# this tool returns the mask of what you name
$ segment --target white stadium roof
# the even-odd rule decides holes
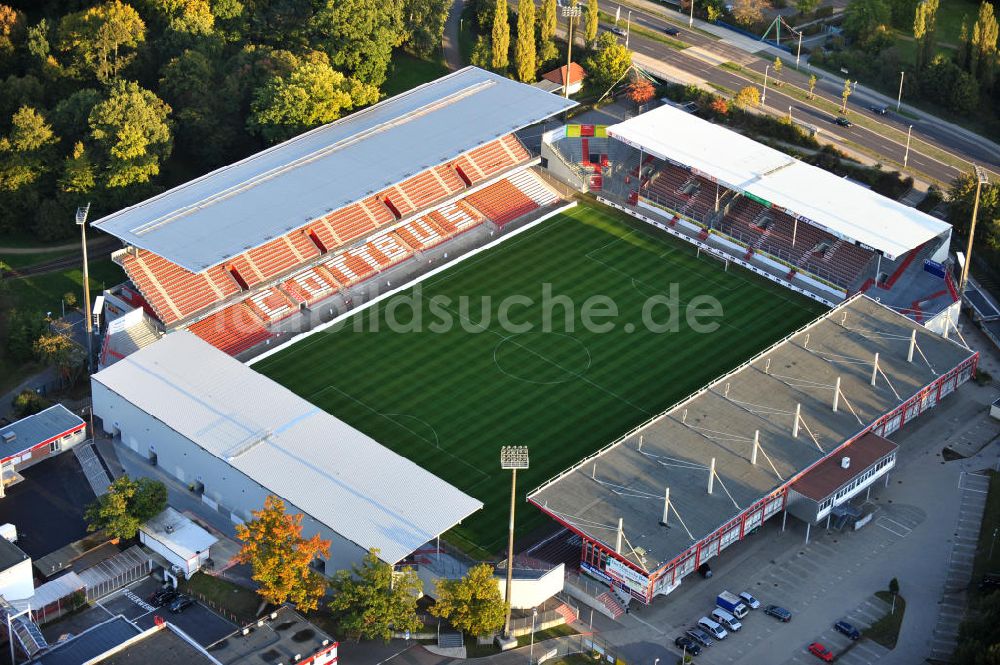
[[[246,366],[187,331],[177,331],[136,352],[91,378],[268,489],[364,549],[379,548],[382,560],[394,564],[482,507],[482,503]]]
[[[576,105],[576,102],[474,67],[467,67],[217,170],[94,222],[94,226],[134,246],[147,249],[193,272],[202,271],[304,225],[313,220],[445,162],[497,138],[536,123]]]
[[[667,105],[658,108],[607,128],[609,135],[660,158],[691,167],[731,188],[742,191],[772,204],[848,240],[857,241],[894,259],[949,230],[949,225],[915,209],[881,195],[820,168],[805,163],[726,128],[709,122]]]

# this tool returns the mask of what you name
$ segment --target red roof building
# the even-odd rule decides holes
[[[569,94],[573,94],[579,91],[582,87],[583,82],[587,76],[587,72],[577,63],[574,62],[569,64]],[[562,94],[567,76],[567,66],[562,66],[544,74],[543,79],[552,83],[558,86],[557,91]]]

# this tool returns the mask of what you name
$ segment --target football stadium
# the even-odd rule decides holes
[[[575,540],[574,566],[607,584],[622,600],[650,601],[675,589],[686,575],[778,514],[806,522],[849,518],[848,500],[890,472],[897,448],[886,438],[972,378],[979,357],[954,337],[958,305],[948,257],[951,228],[938,220],[667,105],[612,125],[573,124],[561,119],[576,103],[470,66],[94,222],[124,244],[114,256],[130,281],[105,293],[101,371],[94,376],[94,409],[105,430],[200,494],[206,504],[239,522],[273,493],[307,516],[306,526],[336,541],[326,572],[349,566],[374,546],[390,564],[419,564],[440,539],[474,559],[503,559],[511,476],[499,467],[500,446],[527,445],[531,466],[518,475],[519,540],[531,544],[561,530]]]

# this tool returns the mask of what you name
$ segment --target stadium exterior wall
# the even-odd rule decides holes
[[[263,506],[265,498],[272,493],[233,467],[169,427],[97,381],[92,382],[94,416],[100,419],[104,431],[120,438],[122,443],[143,457],[155,455],[156,465],[173,478],[190,487],[200,482],[204,487],[203,501],[236,524],[251,518],[251,511]],[[286,509],[292,513],[303,513],[303,535],[308,538],[317,533],[323,538],[331,541],[330,555],[325,561],[326,574],[349,568],[356,563],[360,563],[367,553],[365,549],[337,533],[332,526],[321,523],[294,505],[286,502]]]
[[[557,522],[582,538],[580,569],[643,603],[650,603],[656,595],[666,595],[675,589],[687,575],[734,543],[744,539],[769,519],[786,508],[789,487],[823,461],[835,456],[845,447],[869,432],[887,437],[929,409],[974,376],[979,357],[977,353],[943,374],[894,409],[876,420],[805,469],[785,480],[783,484],[722,524],[708,535],[654,570],[647,572],[551,512],[530,497],[528,501]]]

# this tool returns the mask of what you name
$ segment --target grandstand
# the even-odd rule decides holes
[[[155,316],[167,332],[185,328],[231,354],[247,353],[273,337],[276,324],[326,302],[399,264],[484,224],[495,230],[558,199],[554,191],[530,168],[539,162],[518,139],[516,133],[576,104],[471,66],[309,132],[94,222],[94,226],[121,239],[125,247],[113,255],[142,297],[142,306]]]
[[[674,590],[689,573],[788,508],[792,495],[825,497],[833,486],[847,488],[821,507],[824,515],[891,469],[896,447],[883,439],[931,408],[974,375],[979,354],[956,342],[944,338],[860,293],[810,323],[532,491],[528,501],[582,539],[581,569],[610,585],[622,597],[647,603]],[[831,479],[831,467],[841,476]]]
[[[947,263],[951,229],[947,224],[849,181],[671,106],[666,105],[613,126],[570,125],[546,133],[541,151],[557,176],[690,241],[710,248],[767,277],[831,306],[862,290],[924,324],[957,301],[948,271],[939,268]],[[937,267],[930,272],[924,270],[927,261]]]

